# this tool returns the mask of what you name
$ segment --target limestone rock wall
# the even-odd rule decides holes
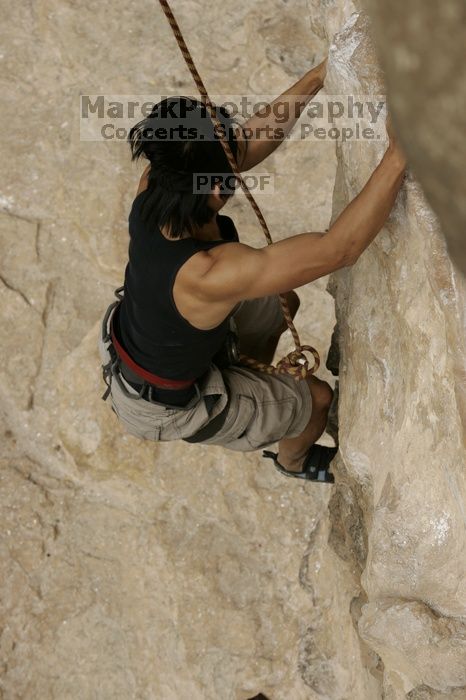
[[[338,325],[338,343],[341,354],[339,384],[339,435],[338,484],[330,506],[331,518],[347,499],[347,489],[355,494],[359,516],[359,531],[346,527],[346,547],[351,551],[363,540],[361,555],[361,588],[355,618],[360,636],[379,657],[377,665],[385,698],[437,697],[436,692],[466,698],[466,588],[465,485],[466,286],[449,259],[440,226],[411,174],[402,189],[387,225],[355,265],[332,276],[328,288],[335,297]],[[331,2],[315,8],[315,29],[328,38],[330,51],[327,91],[331,94],[379,95],[385,90],[371,41],[369,19],[356,4]],[[352,142],[339,146],[333,217],[359,192],[383,154],[384,145]]]

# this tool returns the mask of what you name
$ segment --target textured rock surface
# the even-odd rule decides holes
[[[359,552],[362,570],[360,604],[355,615],[360,635],[380,657],[385,698],[400,698],[422,686],[448,694],[459,688],[466,698],[466,594],[465,479],[465,322],[466,287],[448,257],[438,222],[426,203],[418,185],[408,177],[387,225],[356,265],[332,276],[329,287],[336,300],[341,356],[339,386],[339,480],[332,506],[347,498],[346,488],[353,490],[360,516],[358,530],[346,528],[347,546]],[[368,19],[356,6],[333,3],[320,22],[332,41],[327,89],[334,94],[381,94],[383,87],[370,40]],[[353,142],[338,149],[338,167],[334,199],[334,216],[359,192],[383,153],[383,145]],[[343,25],[335,36],[335,16]]]
[[[466,65],[464,59],[464,48],[466,44],[466,6],[463,0],[449,0],[443,3],[432,0],[394,0],[388,3],[383,0],[364,0],[371,15],[379,54],[386,73],[386,78],[394,119],[413,168],[440,220],[447,239],[450,253],[458,267],[466,274],[466,242],[464,233],[466,228],[466,177],[464,165],[466,161],[466,143],[464,137],[464,116],[466,112]]]

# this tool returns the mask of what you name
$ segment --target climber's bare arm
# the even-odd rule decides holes
[[[306,75],[268,105],[257,112],[243,124],[247,138],[247,150],[240,163],[240,171],[248,170],[264,160],[280,145],[292,129],[298,120],[304,108],[323,86],[326,73],[327,59],[309,71]]]
[[[400,149],[392,144],[362,191],[346,208],[331,227],[327,233],[305,233],[296,235],[259,249],[235,242],[220,246],[196,255],[203,256],[201,263],[203,267],[197,269],[197,276],[192,278],[191,292],[201,301],[226,305],[232,305],[241,300],[285,292],[299,287],[341,268],[354,264],[383,226],[392,208],[403,179],[406,163]]]
[[[240,142],[238,160],[240,171],[247,171],[261,162],[271,154],[284,140],[298,120],[304,108],[309,102],[323,87],[326,73],[327,59],[312,69],[302,78],[268,105],[259,110],[248,120],[242,125],[245,131],[247,144],[245,143],[243,133],[238,128],[237,137]],[[148,186],[148,174],[151,168],[150,164],[143,173],[137,193],[138,194]]]
[[[334,242],[338,242],[343,246],[347,258],[354,263],[374,239],[385,223],[394,204],[405,175],[406,161],[403,154],[397,145],[392,143],[382,160],[361,192],[344,210],[333,224],[326,236]]]
[[[244,244],[234,242],[214,248],[204,253],[205,259],[204,275],[197,278],[195,295],[206,302],[210,301],[234,305],[238,301],[286,292],[304,285],[311,281],[324,276],[350,263],[344,256],[341,249],[322,233],[303,233],[288,238],[263,248],[254,248]]]

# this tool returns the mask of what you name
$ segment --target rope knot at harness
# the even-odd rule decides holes
[[[318,352],[312,346],[306,345],[302,345],[297,347],[277,363],[277,368],[283,372],[292,376],[298,381],[304,379],[310,374],[314,374],[320,366],[320,358]],[[314,364],[312,368],[309,368],[309,362],[304,353],[308,352],[312,354],[314,358]]]
[[[316,372],[320,365],[320,358],[318,352],[312,347],[308,345],[300,345],[279,361],[276,367],[262,363],[257,360],[244,355],[240,354],[239,360],[240,364],[253,368],[267,374],[276,376],[285,374],[292,377],[297,381],[301,381],[306,379],[306,377]],[[314,366],[309,368],[309,360],[305,357],[304,352],[310,352],[314,357]]]

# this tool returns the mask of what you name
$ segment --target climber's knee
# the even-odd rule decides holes
[[[326,382],[312,375],[308,375],[306,380],[310,389],[313,406],[313,410],[324,411],[328,411],[332,402],[334,394],[332,387]]]

